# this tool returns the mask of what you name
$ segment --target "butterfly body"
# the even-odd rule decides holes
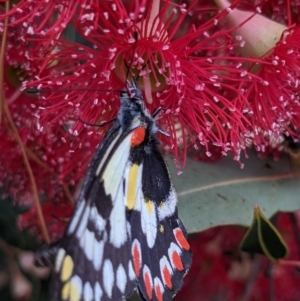
[[[117,118],[99,146],[92,162],[69,224],[63,237],[57,245],[51,285],[51,301],[97,301],[124,300],[137,288],[142,300],[171,300],[174,295],[182,286],[182,280],[191,263],[191,254],[184,227],[177,214],[177,198],[165,163],[159,148],[159,141],[156,135],[161,130],[156,124],[155,118],[150,115],[144,105],[141,92],[134,79],[121,94],[121,104]]]

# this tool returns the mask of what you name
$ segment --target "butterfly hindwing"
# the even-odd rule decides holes
[[[174,189],[172,186],[169,174],[166,165],[158,147],[158,141],[148,130],[144,141],[136,147],[131,149],[131,169],[138,164],[141,177],[141,181],[136,177],[138,190],[135,194],[134,200],[130,201],[127,200],[127,215],[131,225],[131,251],[133,258],[133,262],[134,270],[138,280],[139,290],[144,299],[161,301],[166,300],[171,300],[174,295],[182,286],[182,279],[191,264],[191,256],[190,247],[186,239],[186,232],[178,216],[177,209],[177,197]],[[134,187],[133,178],[130,183]],[[133,206],[129,205],[134,202]]]

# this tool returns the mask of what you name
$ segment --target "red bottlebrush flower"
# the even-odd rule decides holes
[[[293,27],[283,32],[281,39],[271,51],[263,59],[263,64],[257,74],[264,79],[263,85],[254,84],[248,91],[249,99],[249,105],[252,109],[253,113],[251,117],[253,124],[257,126],[256,140],[258,146],[268,145],[271,137],[279,137],[279,141],[283,141],[280,137],[283,133],[289,134],[298,133],[300,122],[300,98],[299,94],[300,72],[300,42],[300,27]],[[264,134],[259,134],[260,131]]]
[[[116,117],[118,105],[116,93],[98,92],[121,89],[127,73],[125,63],[129,65],[132,73],[141,77],[140,84],[144,90],[150,112],[162,105],[166,110],[160,124],[171,133],[171,139],[162,137],[177,156],[182,146],[184,155],[189,146],[204,146],[209,157],[209,141],[219,148],[224,155],[230,150],[238,154],[246,146],[241,138],[249,132],[251,125],[231,99],[244,97],[239,86],[254,80],[250,76],[242,78],[241,59],[232,58],[232,54],[238,45],[234,44],[224,19],[228,11],[217,13],[216,9],[210,9],[211,18],[204,17],[205,21],[201,21],[201,17],[206,15],[198,1],[192,1],[188,5],[169,2],[150,1],[146,6],[144,2],[130,2],[127,6],[121,0],[111,2],[93,2],[90,6],[80,7],[74,23],[78,31],[93,47],[59,41],[55,41],[55,47],[50,51],[48,56],[42,58],[38,80],[31,81],[30,85],[37,85],[43,89],[62,90],[47,97],[48,105],[45,113],[50,120],[57,120],[71,112],[76,116],[91,123]],[[81,133],[83,124],[76,124],[72,132]],[[181,125],[179,139],[175,127],[177,123]],[[241,1],[235,1],[233,7]],[[67,93],[62,91],[72,91]]]
[[[47,1],[33,0],[29,1],[21,0],[16,3],[12,4],[11,3],[1,6],[0,15],[0,26],[3,32],[3,24],[7,18],[8,22],[9,29],[16,29],[15,34],[23,38],[19,42],[25,42],[26,37],[35,36],[47,38],[49,42],[62,33],[76,12],[76,8],[80,5],[84,5],[86,1],[78,0],[57,0]],[[4,3],[8,1],[0,1]],[[17,36],[15,36],[16,40]]]
[[[58,240],[61,236],[67,224],[72,213],[73,207],[71,203],[60,200],[60,203],[47,203],[41,205],[48,231],[51,236],[51,240],[54,241]],[[32,234],[35,234],[36,237],[42,241],[43,239],[37,212],[34,206],[33,208],[20,216],[18,222],[20,229],[29,229]]]
[[[20,203],[32,207],[31,211],[21,216],[19,221],[21,228],[31,228],[36,233],[40,233],[41,220],[37,216],[38,209],[37,204],[33,202],[34,194],[29,171],[23,156],[26,155],[31,168],[38,194],[42,203],[42,214],[50,234],[52,238],[56,238],[63,233],[65,222],[61,222],[60,217],[70,217],[70,209],[73,205],[71,194],[75,189],[84,172],[89,159],[93,152],[90,148],[90,142],[85,143],[81,140],[81,144],[77,143],[75,144],[81,148],[78,150],[72,150],[72,143],[79,138],[74,137],[72,141],[67,141],[63,139],[66,133],[66,129],[61,125],[50,124],[46,127],[43,127],[40,122],[40,113],[45,109],[41,106],[37,107],[35,103],[36,95],[28,94],[24,92],[16,91],[12,84],[6,82],[4,86],[5,88],[6,99],[14,125],[18,132],[16,133],[8,117],[4,115],[0,129],[0,146],[1,150],[0,159],[0,186],[4,188],[1,195],[4,197],[8,195]],[[57,218],[53,219],[52,213],[56,211],[52,207],[58,207],[60,211],[56,214]],[[80,161],[75,157],[80,153]],[[82,154],[88,155],[86,159]],[[70,161],[72,161],[72,168],[68,169],[71,166]]]
[[[290,0],[286,1],[276,0],[244,0],[240,8],[244,10],[260,10],[261,14],[277,22],[282,24],[286,24],[289,26],[293,24],[300,24],[300,8],[298,0]]]
[[[242,22],[248,21],[235,31],[235,34],[240,36],[246,44],[243,50],[243,55],[248,56],[252,55],[255,58],[249,60],[249,68],[254,74],[251,76],[258,76],[261,80],[250,83],[245,92],[245,97],[239,101],[239,109],[244,111],[254,129],[251,135],[258,151],[265,151],[266,147],[271,146],[277,141],[277,145],[282,142],[282,134],[299,133],[300,115],[299,80],[300,61],[299,57],[300,49],[299,35],[300,31],[299,27],[292,26],[288,29],[283,25],[259,15],[253,15],[253,13],[235,9],[229,17],[231,24],[235,25],[242,24]],[[223,8],[229,5],[228,1],[222,0],[218,0],[219,5]]]
[[[20,0],[13,3],[8,1],[0,1],[5,3],[0,8],[0,33],[5,32],[5,27],[7,30],[5,59],[10,65],[24,70],[27,78],[36,74],[40,67],[33,61],[32,57],[40,57],[49,47],[53,48],[53,41],[65,35],[67,25],[69,24],[76,11],[77,6],[86,4],[84,0],[57,0],[47,1],[33,0],[29,1],[25,0]],[[25,81],[25,78],[19,78]]]

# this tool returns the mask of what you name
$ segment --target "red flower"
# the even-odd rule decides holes
[[[25,0],[21,0],[13,4],[8,1],[0,1],[7,3],[0,8],[0,32],[3,33],[7,25],[6,51],[5,56],[10,65],[21,68],[26,71],[26,76],[32,76],[38,72],[39,67],[32,61],[32,57],[43,55],[46,49],[52,45],[54,40],[64,35],[64,31],[74,15],[78,6],[84,4],[82,0],[55,0],[47,1],[33,0],[29,1]],[[23,80],[26,78],[19,78]]]
[[[290,135],[299,132],[300,116],[299,88],[300,52],[300,43],[299,41],[300,31],[299,27],[293,26],[288,28],[285,26],[260,15],[253,15],[253,13],[235,9],[228,17],[230,23],[237,26],[243,24],[234,32],[246,43],[241,53],[245,56],[251,56],[255,58],[249,58],[249,71],[252,71],[251,77],[259,78],[262,80],[254,80],[248,84],[245,90],[243,98],[239,98],[233,102],[238,103],[238,107],[250,121],[253,128],[250,135],[258,151],[264,151],[268,146],[279,145],[282,141],[282,134]],[[223,0],[218,0],[219,5],[223,8],[229,5],[227,1]],[[250,138],[245,135],[245,139]]]
[[[27,38],[31,36],[37,36],[40,38],[44,37],[46,39],[51,43],[51,41],[63,32],[75,13],[78,6],[80,5],[84,5],[84,1],[78,0],[57,0],[47,1],[33,0],[29,1],[25,0],[21,0],[10,6],[1,6],[0,22],[4,23],[7,19],[9,28],[10,30],[15,29],[15,33],[21,37],[20,43],[25,43]],[[0,1],[4,3],[8,1]],[[15,36],[16,40],[17,36]]]
[[[239,86],[252,81],[262,81],[258,76],[242,78],[243,68],[238,66],[244,58],[233,58],[232,54],[239,45],[234,44],[224,18],[228,11],[224,10],[218,13],[210,8],[209,12],[212,16],[203,22],[197,18],[203,14],[201,4],[194,0],[188,5],[153,1],[146,7],[144,2],[129,2],[128,6],[121,1],[112,2],[94,2],[89,6],[81,7],[74,22],[78,31],[88,42],[92,43],[93,48],[61,41],[55,41],[55,48],[49,50],[49,55],[41,58],[40,69],[37,81],[31,81],[30,85],[37,85],[44,90],[51,89],[59,92],[47,97],[48,105],[45,113],[49,120],[59,120],[68,113],[94,124],[99,120],[107,120],[115,117],[118,107],[118,94],[98,91],[121,90],[127,73],[125,63],[129,64],[132,73],[141,77],[140,84],[144,90],[150,112],[161,105],[166,109],[161,124],[171,135],[171,139],[162,137],[176,155],[183,149],[184,159],[188,146],[204,146],[209,157],[209,142],[211,142],[225,154],[230,150],[237,154],[246,147],[243,138],[252,128],[243,113],[231,99],[244,98]],[[72,131],[80,134],[83,125],[79,122]],[[175,124],[180,124],[179,135],[176,129]],[[240,2],[236,1],[232,8]]]
[[[32,188],[32,180],[24,156],[28,159],[41,202],[44,203],[48,201],[61,207],[64,211],[57,215],[58,223],[54,219],[54,223],[52,214],[56,210],[49,210],[49,205],[43,205],[43,215],[52,237],[57,237],[62,234],[66,223],[60,223],[59,218],[63,215],[65,218],[70,216],[70,208],[73,204],[73,199],[71,195],[77,185],[79,180],[84,172],[88,161],[85,162],[83,158],[75,164],[73,158],[77,151],[72,149],[72,141],[67,141],[62,138],[66,132],[63,126],[58,126],[54,124],[44,127],[40,122],[40,115],[44,108],[35,104],[36,96],[15,90],[9,82],[5,82],[5,88],[6,100],[9,105],[10,114],[17,132],[14,129],[9,117],[3,119],[0,129],[0,146],[1,150],[0,157],[0,185],[6,189],[2,193],[2,197],[9,196],[20,203],[32,207],[32,211],[24,215],[20,221],[21,228],[32,226],[40,231],[41,220],[37,218],[38,209],[37,204],[33,202],[34,196],[34,192]],[[90,149],[90,144],[81,141],[81,151],[91,156],[93,152]],[[71,166],[70,161],[72,161],[72,169],[66,169]],[[74,137],[73,142],[78,138]],[[89,161],[89,156],[85,159]],[[68,216],[65,212],[69,212]]]
[[[269,55],[263,57],[262,65],[257,74],[265,81],[261,84],[254,84],[247,92],[248,100],[248,104],[253,113],[251,116],[251,123],[255,125],[257,130],[255,134],[255,142],[262,151],[261,147],[269,145],[271,139],[277,138],[279,142],[282,142],[282,133],[295,135],[295,133],[299,133],[300,117],[300,100],[299,96],[300,72],[300,27],[293,27],[283,32],[281,39],[271,51]]]

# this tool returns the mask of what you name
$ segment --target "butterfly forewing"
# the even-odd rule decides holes
[[[124,90],[121,94],[121,105],[118,117],[100,144],[92,162],[69,224],[63,237],[52,252],[48,252],[53,257],[56,251],[51,286],[51,301],[120,301],[127,297],[137,288],[143,300],[169,301],[182,286],[182,280],[191,263],[191,254],[184,227],[178,217],[176,193],[171,183],[168,171],[159,149],[159,142],[155,134],[159,130],[154,120],[145,109],[137,83],[133,80],[128,86],[130,91]],[[47,262],[46,258],[41,258],[39,262]]]
[[[100,146],[91,165],[91,170],[78,200],[71,220],[64,236],[60,242],[55,262],[54,271],[51,287],[52,300],[81,300],[122,300],[132,293],[136,285],[132,267],[132,262],[129,250],[129,244],[125,211],[123,185],[124,170],[128,161],[129,151],[130,132],[121,131],[120,126],[114,125]]]

